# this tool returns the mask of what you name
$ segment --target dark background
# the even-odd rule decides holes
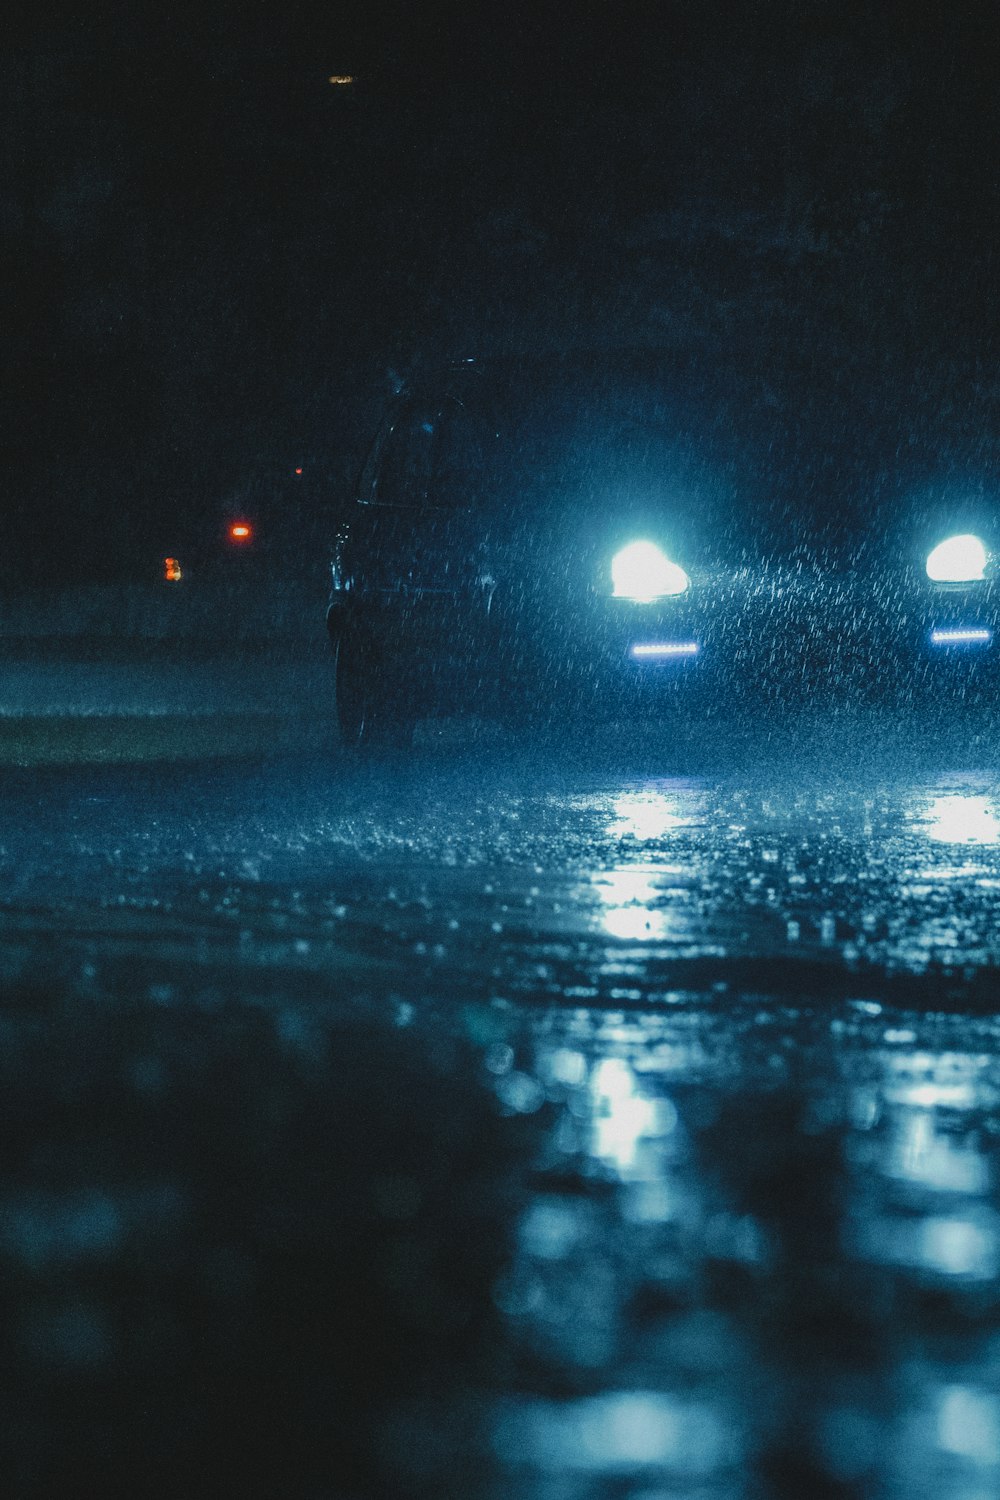
[[[7,249],[4,590],[77,578],[152,578],[163,553],[243,512],[283,538],[289,567],[317,567],[381,402],[398,373],[456,356],[594,347],[742,349],[789,413],[839,381],[889,423],[899,446],[940,429],[944,467],[992,462],[1000,387],[995,364],[999,27],[994,4],[853,3],[849,0],[504,6],[304,3],[283,7],[208,1],[194,12],[115,4],[20,9],[4,64],[2,224]]]

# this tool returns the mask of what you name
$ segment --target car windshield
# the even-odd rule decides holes
[[[398,402],[383,444],[370,497],[375,504],[401,510],[472,515],[495,536],[530,529],[542,546],[564,537],[589,538],[596,545],[610,530],[638,528],[668,539],[676,548],[740,553],[760,535],[753,519],[752,466],[733,457],[734,423],[719,422],[708,402],[693,403],[684,382],[656,362],[575,360],[458,371],[428,394],[417,391]]]
[[[379,466],[374,499],[379,504],[409,507],[455,508],[475,505],[485,498],[497,470],[501,437],[499,431],[491,426],[485,414],[459,398],[447,395],[434,400],[407,400],[398,411],[387,436]]]
[[[413,394],[399,404],[383,448],[372,498],[381,505],[474,510],[495,517],[510,515],[557,527],[570,516],[612,515],[653,525],[668,513],[674,535],[710,529],[733,545],[785,549],[826,529],[829,541],[852,540],[874,528],[880,498],[891,512],[893,485],[883,465],[858,446],[850,388],[833,370],[824,399],[805,402],[793,386],[785,390],[759,369],[743,369],[736,353],[726,369],[692,355],[570,357],[454,371],[430,394]],[[882,434],[884,451],[899,451],[890,435]]]

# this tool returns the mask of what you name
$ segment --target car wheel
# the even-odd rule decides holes
[[[341,744],[355,749],[406,748],[412,741],[415,719],[412,702],[405,696],[401,685],[392,686],[377,642],[357,629],[348,628],[340,634],[336,644],[336,707]]]

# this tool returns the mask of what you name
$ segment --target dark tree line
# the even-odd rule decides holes
[[[569,27],[563,7],[477,13],[461,7],[293,7],[281,23],[257,8],[211,4],[184,20],[114,6],[23,12],[5,68],[5,172],[1,206],[11,269],[7,330],[8,581],[141,570],[165,514],[196,526],[244,497],[270,503],[322,530],[367,434],[387,369],[499,349],[742,339],[768,369],[845,368],[883,399],[941,405],[975,384],[985,423],[996,409],[988,355],[996,313],[992,249],[997,230],[995,26],[989,6],[912,8],[790,0],[759,6],[677,4],[584,5]],[[332,71],[357,75],[349,89],[327,84]],[[46,549],[37,546],[40,515],[50,522]],[[309,484],[287,487],[297,465]]]

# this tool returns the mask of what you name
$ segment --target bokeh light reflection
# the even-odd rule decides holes
[[[909,1109],[901,1111],[887,1165],[887,1173],[899,1180],[921,1185],[935,1192],[980,1195],[988,1191],[991,1181],[989,1166],[974,1139],[942,1130],[937,1115],[930,1109]]]
[[[617,1170],[622,1176],[642,1175],[638,1152],[642,1141],[670,1134],[676,1123],[676,1112],[669,1100],[652,1098],[639,1091],[634,1071],[623,1058],[609,1057],[598,1063],[592,1075],[594,1153]]]
[[[1000,1402],[995,1394],[979,1391],[964,1385],[949,1385],[942,1392],[938,1411],[937,1428],[939,1446],[945,1451],[966,1459],[979,1466],[994,1468],[1000,1465]]]
[[[597,917],[601,929],[611,937],[626,941],[654,941],[685,935],[691,926],[684,907],[688,892],[676,883],[681,872],[677,866],[635,865],[605,871],[593,877],[593,888],[601,905]]]
[[[935,796],[925,816],[927,837],[936,843],[990,846],[1000,844],[1000,823],[993,799],[980,793],[952,793]]]
[[[998,1238],[998,1219],[994,1212],[984,1209],[976,1213],[963,1216],[933,1215],[926,1217],[919,1226],[915,1261],[930,1271],[944,1276],[992,1282],[1000,1271],[1000,1242]]]
[[[736,1444],[717,1411],[704,1402],[649,1390],[618,1391],[564,1402],[529,1400],[510,1402],[495,1426],[493,1444],[495,1453],[510,1465],[548,1474],[609,1475],[646,1475],[658,1470],[658,1477],[693,1479],[706,1476],[733,1459]],[[545,1493],[567,1495],[571,1492],[563,1487]]]
[[[615,838],[630,838],[641,842],[661,839],[692,821],[682,810],[677,796],[654,786],[640,791],[619,794],[612,799],[613,818],[608,827],[608,833]]]

